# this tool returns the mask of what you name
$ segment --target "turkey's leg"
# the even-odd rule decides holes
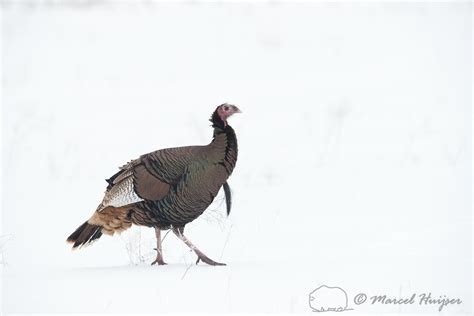
[[[159,227],[155,227],[155,233],[157,240],[157,248],[154,249],[157,251],[157,256],[155,260],[151,263],[152,265],[156,264],[161,265],[166,265],[166,264],[163,259],[162,247],[161,230]]]
[[[173,228],[173,233],[179,237],[187,246],[195,252],[198,257],[196,264],[198,264],[200,260],[210,265],[216,266],[217,265],[226,265],[225,263],[221,263],[214,261],[208,257],[193,244],[191,242],[188,238],[183,235],[183,230],[185,230],[182,227],[178,228]]]

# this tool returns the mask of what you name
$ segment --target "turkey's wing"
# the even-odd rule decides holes
[[[154,176],[146,169],[144,165],[139,165],[134,168],[133,173],[134,185],[135,191],[140,198],[147,200],[160,200],[166,196],[169,192],[171,185],[159,179]]]

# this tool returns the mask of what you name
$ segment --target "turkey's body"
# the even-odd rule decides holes
[[[145,200],[137,202],[131,215],[132,222],[137,225],[156,226],[164,228],[172,227],[182,227],[200,216],[212,202],[214,198],[233,170],[237,159],[237,145],[234,130],[229,125],[224,130],[218,131],[212,143],[207,146],[195,146],[161,150],[143,157],[150,160],[147,170],[160,179],[165,179],[171,184],[168,194],[161,200]],[[175,157],[184,157],[193,157],[193,160],[181,159],[176,160]],[[156,161],[160,161],[163,168],[160,168]],[[153,169],[156,165],[158,168]]]
[[[235,132],[219,114],[225,109],[232,107],[236,109],[234,113],[240,111],[234,106],[224,104],[218,107],[211,118],[214,129],[212,142],[204,146],[193,146],[163,149],[146,154],[120,168],[120,171],[107,180],[108,184],[103,200],[92,217],[69,236],[68,241],[74,243],[73,248],[88,244],[98,238],[104,233],[111,235],[129,228],[132,224],[156,228],[158,238],[160,229],[173,228],[175,233],[182,237],[182,230],[186,224],[194,220],[202,214],[212,202],[220,189],[224,185],[234,169],[237,159],[237,142]],[[201,259],[207,258],[202,253],[202,257],[198,255]],[[190,242],[183,239],[189,247]],[[227,196],[229,187],[225,191]],[[157,247],[161,249],[161,242]]]

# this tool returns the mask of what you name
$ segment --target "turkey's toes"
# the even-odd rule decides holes
[[[162,260],[158,259],[154,260],[151,264],[152,265],[157,265],[155,264],[160,265],[167,265],[167,263]]]
[[[209,265],[216,266],[226,266],[226,264],[224,263],[220,263],[213,260],[206,256],[202,255],[203,256],[198,256],[198,258],[196,262],[196,266],[201,260],[205,263]]]
[[[156,259],[150,264],[153,265],[157,264],[160,265],[168,265],[166,264],[168,263],[164,262],[162,253],[161,248],[161,244],[160,246],[160,250],[157,249],[159,248],[154,248],[155,251],[157,251],[157,255]],[[159,239],[160,241],[162,240],[160,239]],[[159,235],[158,237],[160,238]]]

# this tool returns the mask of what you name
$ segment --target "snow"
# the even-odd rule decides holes
[[[469,3],[319,3],[315,4],[129,3],[105,2],[61,5],[48,2],[41,4],[2,4],[2,210],[3,260],[0,311],[4,313],[224,313],[228,312],[311,313],[307,296],[321,285],[341,287],[347,292],[352,313],[438,313],[438,306],[353,304],[356,293],[402,297],[423,293],[462,299],[463,304],[444,307],[442,314],[472,314],[471,93],[471,7]],[[118,167],[146,152],[161,148],[208,143],[212,133],[207,120],[217,104],[225,102],[236,104],[244,112],[230,119],[239,140],[239,161],[229,181],[233,194],[233,210],[226,219],[222,192],[204,215],[186,227],[185,235],[211,258],[229,264],[225,267],[194,266],[195,256],[171,233],[163,243],[166,266],[148,266],[153,259],[154,233],[150,228],[135,228],[115,237],[104,236],[90,247],[72,252],[64,239],[90,216],[100,202],[106,185],[104,179],[115,173]]]

